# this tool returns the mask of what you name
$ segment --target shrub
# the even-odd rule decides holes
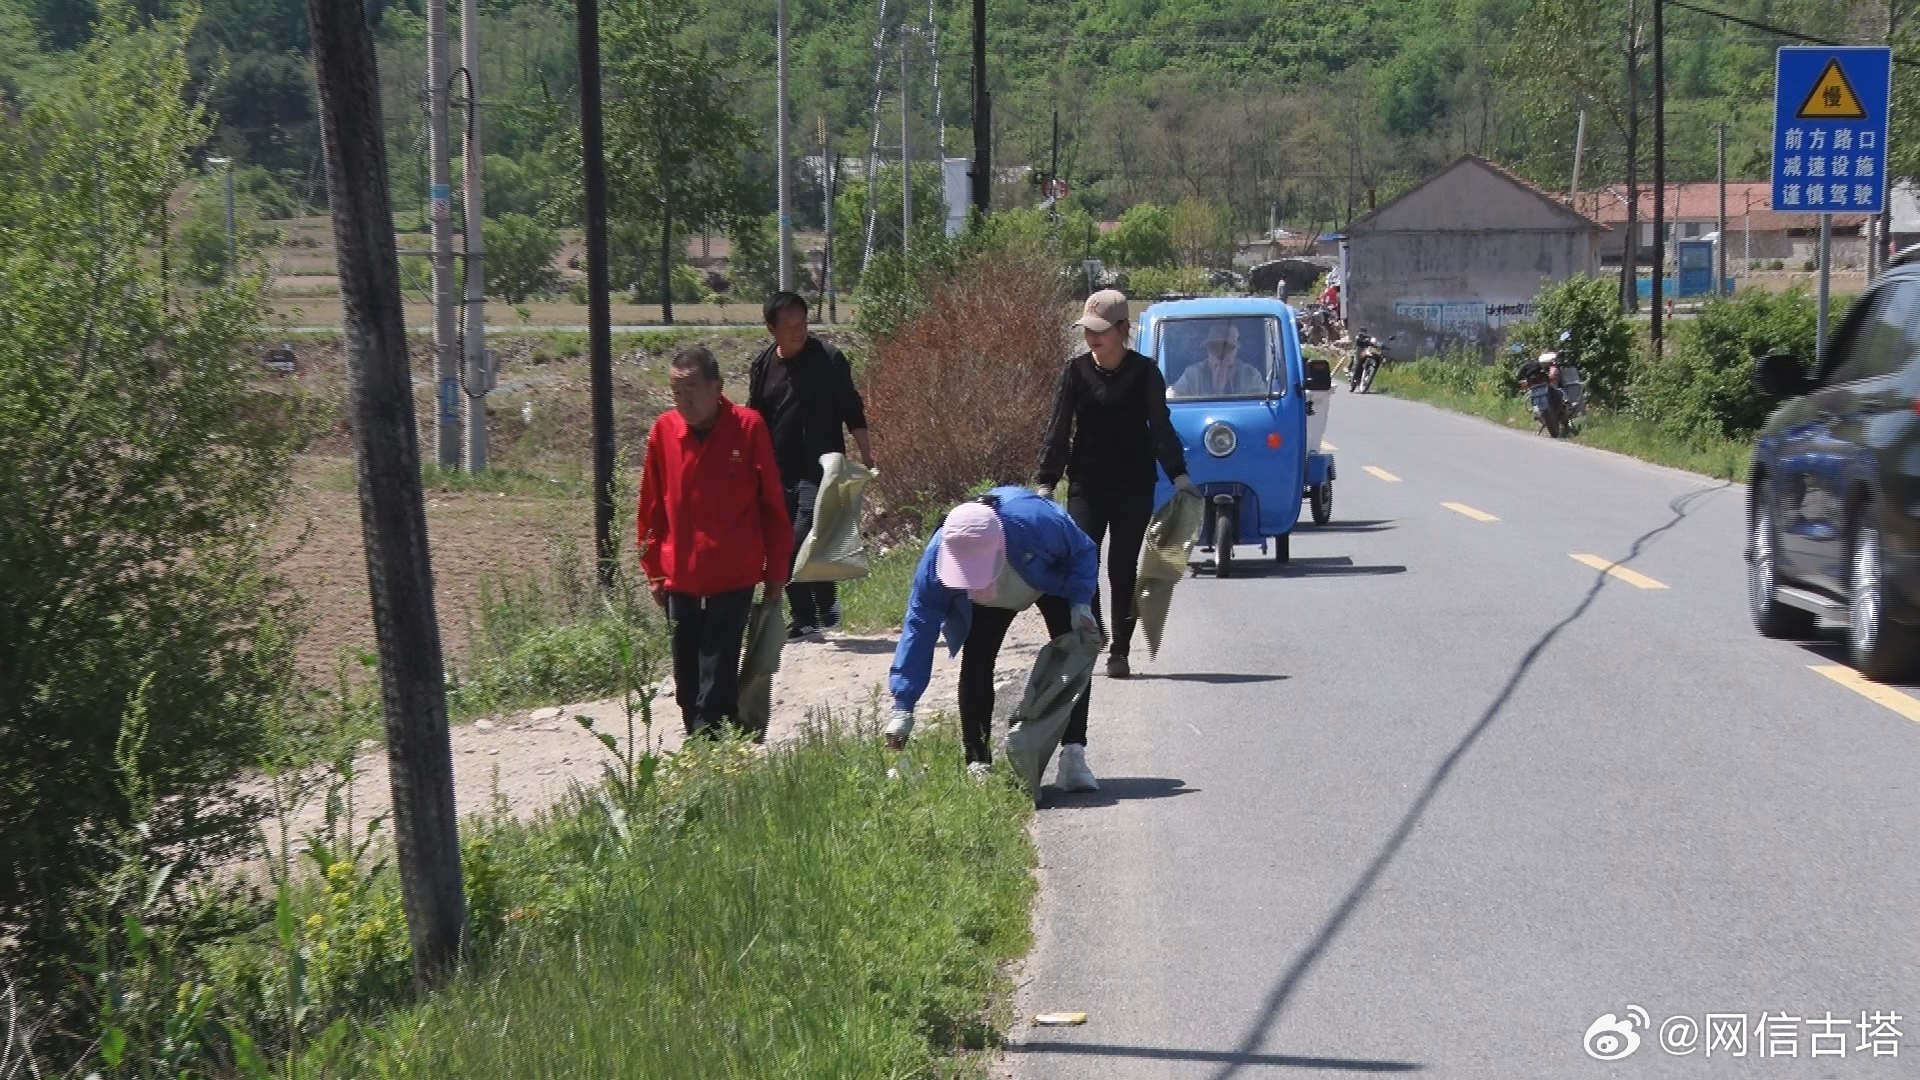
[[[1134,270],[1129,274],[1130,295],[1144,301],[1149,301],[1161,294],[1172,293],[1202,295],[1210,291],[1207,271],[1199,268],[1176,268],[1147,267]]]
[[[875,358],[867,372],[865,392],[873,428],[883,442],[877,490],[888,507],[957,500],[977,481],[1020,482],[1031,473],[1066,350],[1064,301],[1053,265],[1042,257],[978,255],[930,279],[923,312],[907,317],[893,334],[876,341]]]
[[[1547,287],[1536,298],[1536,318],[1517,327],[1508,340],[1520,346],[1512,364],[1545,350],[1560,350],[1580,368],[1590,402],[1609,407],[1624,401],[1633,370],[1634,345],[1632,328],[1620,310],[1619,283],[1612,278],[1581,275]],[[1571,341],[1560,343],[1560,334],[1571,331]]]
[[[1708,301],[1696,319],[1675,321],[1671,349],[1664,361],[1648,361],[1640,367],[1632,392],[1634,412],[1671,433],[1687,437],[1706,435],[1738,438],[1750,435],[1762,425],[1773,406],[1751,385],[1756,358],[1777,351],[1809,358],[1815,350],[1816,304],[1801,286],[1777,295],[1751,288],[1730,299]]]
[[[1135,205],[1121,215],[1114,230],[1099,239],[1097,247],[1100,257],[1109,264],[1136,268],[1170,266],[1175,263],[1172,215],[1164,208],[1149,203]]]
[[[74,93],[40,97],[0,119],[0,392],[0,660],[0,957],[43,987],[54,977],[67,990],[85,931],[72,925],[82,894],[121,861],[107,840],[133,832],[168,864],[149,907],[164,914],[196,873],[250,844],[257,806],[235,793],[235,777],[259,759],[267,718],[278,710],[292,663],[291,604],[283,584],[264,569],[264,537],[287,484],[289,464],[316,414],[297,398],[257,389],[252,343],[264,311],[259,278],[237,279],[224,288],[170,295],[147,253],[159,250],[159,207],[186,179],[188,153],[211,135],[211,122],[188,89],[187,28],[174,23],[136,34],[119,4],[104,10],[96,39],[72,58]],[[137,703],[147,734],[130,759],[116,753],[121,721]],[[139,775],[139,799],[116,779]]]
[[[510,213],[485,220],[482,225],[485,250],[485,270],[488,291],[512,303],[519,304],[531,297],[544,295],[558,289],[559,277],[552,264],[560,248],[560,240],[556,231],[528,215]]]

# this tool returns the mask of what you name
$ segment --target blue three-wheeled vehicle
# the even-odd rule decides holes
[[[1264,556],[1271,541],[1275,558],[1284,563],[1290,559],[1290,538],[1306,502],[1316,525],[1331,519],[1335,468],[1333,457],[1319,449],[1331,400],[1331,374],[1327,362],[1303,358],[1293,309],[1277,299],[1184,299],[1150,305],[1139,317],[1134,348],[1157,362],[1167,383],[1172,424],[1185,449],[1189,474],[1208,504],[1198,545],[1214,551],[1217,576],[1231,576],[1236,545],[1259,545]],[[1171,483],[1163,476],[1156,492],[1156,506],[1171,498]]]

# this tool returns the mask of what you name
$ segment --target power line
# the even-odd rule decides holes
[[[1681,0],[1664,0],[1672,6],[1764,32],[1774,36],[1829,47],[1850,47],[1848,43],[1813,36],[1775,26],[1725,12],[1703,7]],[[1913,67],[1920,67],[1920,60],[1905,58],[1895,55],[1892,62]]]

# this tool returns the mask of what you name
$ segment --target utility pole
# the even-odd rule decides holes
[[[1622,310],[1629,313],[1638,312],[1639,197],[1638,176],[1639,146],[1639,108],[1638,104],[1639,76],[1638,57],[1640,0],[1630,0],[1628,9],[1626,62],[1627,80],[1627,149],[1626,172],[1627,218],[1622,257]]]
[[[974,156],[972,175],[972,200],[982,218],[990,214],[992,185],[991,164],[991,124],[986,62],[986,0],[973,0],[973,83],[972,92]]]
[[[1828,349],[1827,335],[1830,288],[1831,241],[1831,214],[1822,213],[1819,218],[1819,268],[1817,294],[1816,358],[1823,363]]]
[[[912,223],[911,154],[909,134],[910,101],[908,60],[909,48],[909,35],[904,25],[899,38],[900,54],[899,61],[901,80],[900,109],[901,129],[902,201],[902,251],[903,257],[910,252]]]
[[[420,452],[397,260],[373,41],[359,3],[307,0],[319,100],[349,361],[349,396],[356,477],[379,662],[398,870],[411,945],[415,988],[423,992],[443,981],[458,960],[466,923],[442,655],[435,608],[420,466]]]
[[[837,314],[833,275],[834,243],[834,207],[838,166],[825,120],[823,115],[817,118],[818,132],[821,140],[824,198],[824,244],[821,285],[826,305],[829,325],[837,322]]]
[[[608,267],[608,227],[597,0],[576,0],[580,83],[586,254],[588,270],[591,409],[595,545],[598,580],[603,590],[612,588],[616,567],[612,528],[614,513],[614,447]]]
[[[449,112],[449,48],[445,0],[428,0],[427,89],[429,112],[429,193],[434,365],[437,401],[436,426],[436,462],[442,469],[458,469],[461,457],[459,357],[455,353],[455,297],[452,244]]]
[[[470,473],[484,472],[488,464],[488,433],[485,398],[491,387],[491,373],[486,357],[484,310],[485,287],[483,230],[484,210],[482,175],[483,158],[480,127],[480,20],[478,0],[462,0],[461,33],[467,123],[463,148],[463,212],[465,227],[465,287],[462,307],[465,375],[464,384],[465,469]]]
[[[1584,144],[1586,125],[1586,109],[1579,112],[1576,131],[1576,139],[1570,189],[1575,208],[1577,213],[1580,188],[1581,168],[1583,162]]]
[[[777,280],[779,289],[785,291],[791,288],[791,230],[787,125],[788,103],[788,77],[787,0],[777,0],[776,11],[777,84],[776,123],[776,170],[778,236],[777,251],[778,265]]]
[[[880,0],[878,26],[873,43],[875,66],[873,101],[871,109],[871,135],[869,149],[865,164],[865,200],[864,242],[860,270],[863,278],[871,261],[874,246],[878,212],[877,186],[881,122],[881,106],[883,99],[886,62],[885,47],[887,35],[886,0]]]
[[[943,178],[947,153],[946,127],[942,106],[936,13],[934,0],[929,0],[927,28],[931,70],[931,88],[933,99],[933,111],[940,166]]]
[[[1717,124],[1717,174],[1718,196],[1716,231],[1714,293],[1716,299],[1724,297],[1726,289],[1726,247],[1727,237],[1726,168],[1727,126],[1724,121]]]
[[[1664,0],[1652,0],[1654,89],[1655,110],[1654,203],[1655,249],[1652,287],[1651,335],[1656,358],[1663,354],[1663,306],[1665,253],[1666,249],[1665,222],[1665,142],[1664,107],[1665,97],[1663,40],[1664,36],[1663,16]]]
[[[1882,211],[1878,217],[1878,232],[1874,244],[1877,251],[1877,264],[1874,257],[1870,257],[1869,266],[1883,269],[1890,264],[1893,256],[1892,237],[1892,208],[1894,196],[1894,185],[1889,181],[1886,187],[1886,194]],[[1885,44],[1890,48],[1894,45],[1898,0],[1887,0],[1887,12],[1885,34]]]

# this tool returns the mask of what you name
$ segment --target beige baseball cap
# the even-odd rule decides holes
[[[1072,325],[1099,333],[1107,332],[1115,325],[1129,320],[1129,309],[1127,297],[1118,290],[1108,289],[1093,293],[1086,301],[1082,317]]]

